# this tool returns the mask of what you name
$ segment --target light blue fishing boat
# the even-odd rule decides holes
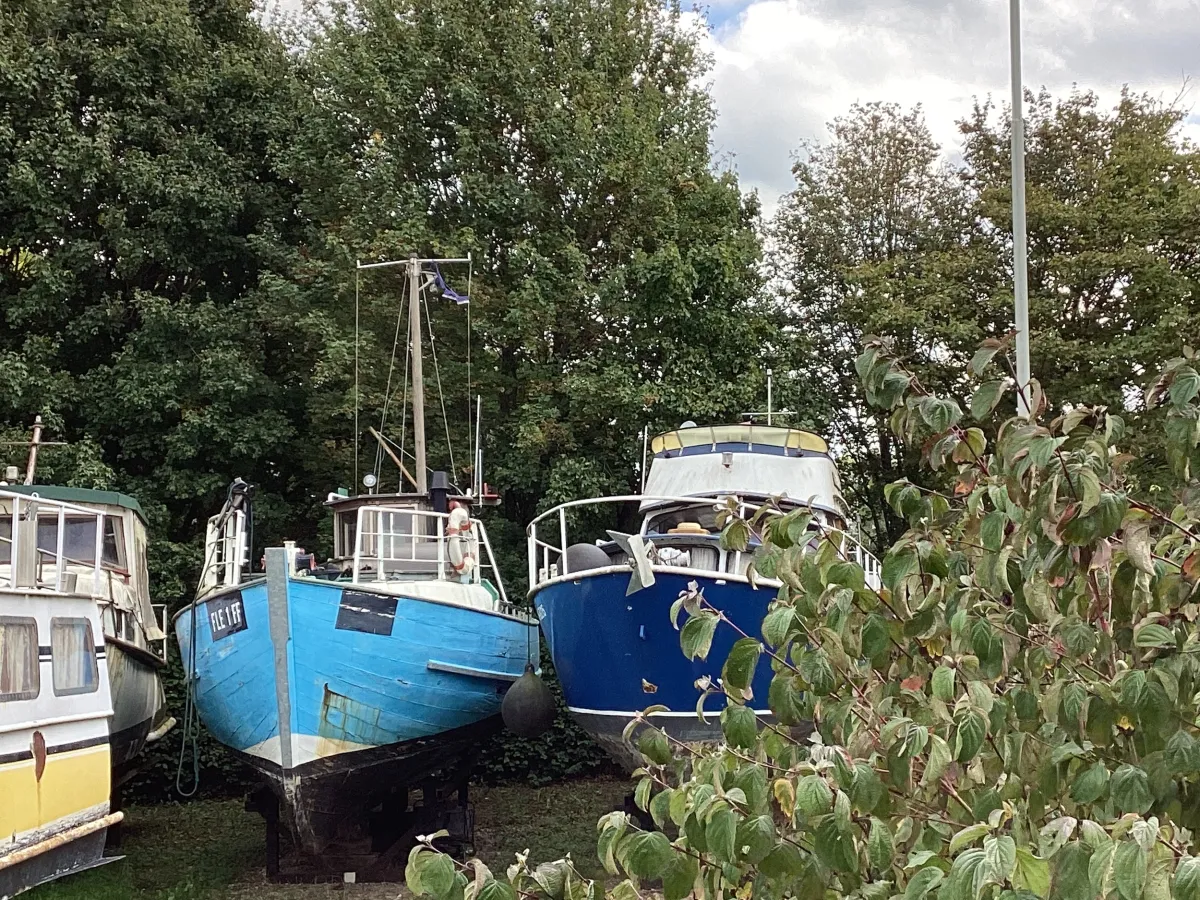
[[[427,481],[421,390],[414,390],[413,412],[418,422],[412,493],[331,495],[334,556],[321,567],[291,543],[265,550],[265,573],[247,574],[251,490],[236,482],[223,510],[208,522],[206,564],[195,602],[176,615],[175,625],[184,664],[192,674],[194,704],[209,732],[262,775],[271,791],[268,825],[276,811],[300,849],[310,855],[342,853],[369,838],[373,851],[424,822],[409,803],[411,789],[423,788],[425,809],[432,805],[430,778],[440,771],[441,784],[465,784],[470,762],[486,737],[499,728],[501,705],[508,688],[537,661],[537,620],[509,605],[484,524],[470,512],[488,491],[480,477],[468,492],[457,491],[441,471]],[[419,385],[419,293],[431,261],[410,260],[415,378]]]

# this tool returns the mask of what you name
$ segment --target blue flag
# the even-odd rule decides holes
[[[469,301],[469,296],[458,293],[449,287],[440,273],[440,268],[434,263],[435,284],[444,298],[452,299],[459,305],[466,305]]]

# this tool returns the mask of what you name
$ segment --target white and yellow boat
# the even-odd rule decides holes
[[[104,512],[0,489],[0,900],[61,876],[102,864],[106,830],[121,820],[121,812],[110,812],[111,765],[108,720],[112,713],[104,638],[97,599],[107,575],[103,568]],[[93,523],[98,540],[89,567],[65,553],[68,519],[78,523],[83,516]],[[54,541],[46,543],[47,523],[53,523]]]

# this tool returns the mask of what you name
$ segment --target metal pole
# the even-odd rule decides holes
[[[422,361],[419,276],[420,272],[420,261],[414,257],[409,262],[410,339],[412,358],[414,436],[415,449],[414,456],[417,494],[428,494],[424,408],[424,390]]]
[[[1030,417],[1029,396],[1030,366],[1029,343],[1027,236],[1026,231],[1025,156],[1021,54],[1020,0],[1010,0],[1010,36],[1012,108],[1011,147],[1014,291],[1016,340],[1017,405],[1019,414],[1026,418]]]
[[[772,369],[767,369],[766,375],[767,377],[767,424],[769,427],[772,423],[772,378],[773,374]]]

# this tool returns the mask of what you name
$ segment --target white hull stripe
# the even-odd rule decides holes
[[[579,714],[588,715],[627,718],[632,718],[639,715],[641,711],[624,711],[602,710],[572,707],[568,707],[570,712]],[[699,718],[694,711],[657,711],[650,714],[650,718],[660,717],[671,718]],[[769,709],[762,710],[753,710],[756,716],[773,715]],[[706,710],[706,714],[711,716],[720,714],[718,710]]]

